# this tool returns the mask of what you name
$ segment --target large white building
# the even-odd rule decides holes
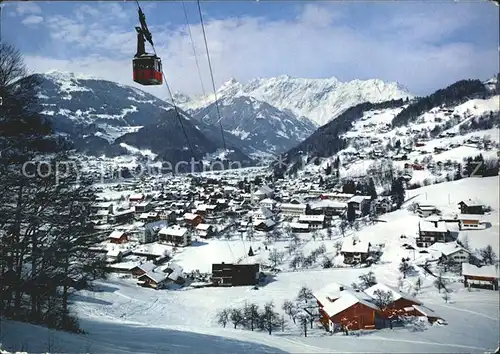
[[[284,203],[280,205],[280,207],[281,213],[285,216],[299,216],[304,214],[305,216],[306,212],[307,206],[306,204],[300,204]]]

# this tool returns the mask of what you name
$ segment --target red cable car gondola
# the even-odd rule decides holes
[[[144,85],[161,85],[163,82],[163,78],[161,60],[156,54],[150,54],[145,51],[145,41],[147,40],[154,47],[152,36],[147,27],[144,14],[139,7],[139,18],[141,27],[136,27],[137,35],[137,52],[134,57],[133,62],[133,80],[138,83]]]

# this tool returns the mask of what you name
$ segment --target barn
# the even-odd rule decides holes
[[[363,292],[350,291],[346,290],[336,301],[326,303],[322,310],[328,317],[331,323],[335,326],[339,326],[347,328],[348,330],[371,329],[375,329],[376,315],[380,310]]]
[[[413,305],[423,305],[420,301],[414,297],[404,293],[394,288],[387,285],[380,283],[378,283],[364,290],[369,296],[375,299],[377,298],[377,291],[380,291],[391,294],[392,299],[392,303],[382,310],[380,314],[382,318],[386,319],[390,319],[402,315],[407,315],[413,311]]]
[[[368,329],[374,329],[376,321],[377,314],[380,310],[372,301],[368,295],[364,293],[337,283],[332,283],[320,291],[313,294],[317,301],[320,308],[320,322],[330,331],[335,331],[340,328],[344,328],[349,330]]]
[[[108,237],[109,242],[112,243],[120,244],[128,242],[128,237],[125,232],[116,230],[112,232]]]
[[[259,264],[233,264],[221,263],[219,264],[212,264],[212,281],[215,286],[234,286],[257,285],[259,281],[259,271],[260,267]]]
[[[483,287],[490,288],[494,290],[498,290],[499,276],[499,271],[497,267],[493,265],[478,267],[472,264],[466,263],[462,263],[462,275],[464,278],[464,287]]]

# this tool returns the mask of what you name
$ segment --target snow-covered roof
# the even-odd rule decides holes
[[[481,221],[483,220],[483,216],[479,214],[459,214],[458,216],[457,214],[457,219],[460,220],[468,220]]]
[[[273,190],[269,187],[266,185],[261,186],[258,190],[258,192],[265,194],[268,194],[273,193]]]
[[[254,226],[257,226],[263,223],[268,227],[274,226],[275,224],[276,223],[272,220],[270,219],[267,219],[263,220],[256,220],[253,222]]]
[[[425,211],[433,211],[437,209],[434,205],[423,205],[419,204],[418,207],[418,209]]]
[[[477,198],[469,198],[471,199],[463,200],[458,204],[463,203],[469,207],[472,206],[483,206],[484,204]]]
[[[145,207],[151,204],[150,202],[146,201],[144,202],[143,202],[136,204],[136,207]]]
[[[300,209],[304,210],[308,207],[304,204],[297,204],[287,203],[283,203],[280,205],[281,209],[295,209],[300,210]]]
[[[448,231],[445,221],[441,221],[437,222],[437,226],[436,227],[436,223],[423,220],[424,221],[420,221],[420,231],[427,232],[441,232],[443,233]]]
[[[112,248],[108,249],[106,255],[109,257],[118,257],[120,254],[125,255],[126,255],[132,252],[131,251],[127,249],[121,249],[117,247],[116,248]]]
[[[144,195],[141,193],[137,193],[139,194],[133,194],[129,196],[129,200],[140,200],[144,198]]]
[[[150,272],[157,267],[153,262],[144,262],[146,263],[139,264],[134,267],[135,269],[136,267],[142,270],[146,273]]]
[[[144,254],[156,256],[163,256],[169,254],[170,250],[171,250],[171,246],[161,244],[157,243],[147,243],[149,244],[144,244],[136,247],[133,252],[136,254]]]
[[[347,203],[341,202],[336,201],[328,199],[324,199],[322,200],[318,200],[310,203],[311,209],[316,209],[329,208],[336,209],[347,208]]]
[[[303,229],[307,230],[309,229],[309,225],[305,223],[291,222],[290,221],[289,226],[293,229]]]
[[[276,201],[275,200],[270,198],[267,198],[262,200],[261,199],[260,204],[276,204]]]
[[[184,219],[187,220],[192,220],[196,219],[199,215],[198,214],[190,213],[185,213],[183,216]]]
[[[467,276],[475,276],[484,277],[499,278],[499,271],[497,267],[493,265],[478,267],[472,264],[466,263],[462,263],[462,275]]]
[[[425,221],[434,222],[438,222],[442,220],[441,216],[433,214],[429,216],[424,219]]]
[[[349,290],[341,291],[339,298],[333,302],[329,302],[329,301],[325,304],[323,304],[323,310],[331,317],[345,310],[358,303],[360,303],[375,310],[380,310],[376,305],[369,301],[366,294],[359,292]]]
[[[347,237],[349,238],[345,238],[342,244],[341,252],[356,253],[368,253],[369,249],[370,243],[366,241],[357,241],[352,238],[353,237]]]
[[[201,223],[203,224],[198,224],[196,227],[197,230],[201,230],[205,231],[209,229],[212,225],[208,224],[205,224]]]
[[[368,200],[372,198],[368,196],[356,195],[352,197],[351,197],[349,201],[349,202],[360,203],[364,201],[364,200]]]
[[[169,268],[170,272],[168,272],[168,278],[174,281],[175,281],[183,275],[183,268],[179,265],[175,263],[170,263],[167,268],[168,270]]]
[[[112,232],[108,237],[108,238],[115,239],[119,239],[125,234],[123,233],[125,232],[116,230]]]
[[[435,311],[425,306],[421,305],[413,305],[413,308],[419,312],[423,315],[427,317],[430,317],[441,318]]]
[[[324,222],[325,218],[325,215],[300,215],[299,218],[299,222]]]
[[[144,274],[138,278],[140,280],[145,277],[147,277],[154,281],[154,282],[159,283],[165,280],[169,276],[165,273],[161,272],[156,272],[153,270]]]
[[[385,284],[381,283],[378,283],[364,290],[366,294],[373,298],[376,298],[375,292],[378,290],[391,293],[392,295],[393,301],[396,301],[402,298],[413,302],[417,304],[422,304],[419,300],[412,296],[401,292],[398,290]]]
[[[436,243],[432,245],[428,248],[430,251],[436,251],[441,253],[447,256],[451,255],[459,251],[463,251],[469,253],[471,253],[470,252],[459,245],[455,242],[450,242],[446,243]]]
[[[332,301],[340,297],[342,291],[349,288],[344,285],[336,282],[331,282],[326,286],[317,291],[313,291],[313,296],[323,305],[328,302]]]
[[[270,210],[265,207],[261,206],[258,210],[254,211],[253,214],[255,216],[262,216],[265,218],[270,218],[274,215]]]
[[[176,227],[172,226],[174,227],[165,227],[160,230],[159,233],[160,234],[172,236],[184,236],[188,231],[188,229],[183,227]]]
[[[133,213],[135,212],[134,208],[130,208],[130,209],[118,211],[116,211],[112,214],[115,216],[123,215]]]

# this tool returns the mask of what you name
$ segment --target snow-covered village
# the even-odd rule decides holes
[[[171,43],[154,8],[170,9],[180,4],[143,2],[70,4],[73,18],[56,5],[34,2],[2,4],[4,23],[21,26],[34,36],[37,29],[54,30],[48,14],[61,18],[69,32],[50,34],[62,44],[75,45],[78,31],[90,27],[86,39],[78,39],[82,49],[104,22],[99,12],[113,13],[117,19],[116,32],[138,21],[142,27],[123,29],[122,39],[107,43],[122,48],[125,38],[138,53],[133,60],[133,80],[118,80],[120,61],[103,61],[105,72],[89,64],[63,64],[50,56],[36,58],[27,46],[15,47],[6,27],[0,58],[0,353],[242,353],[498,353],[500,345],[499,236],[500,89],[498,67],[460,61],[458,74],[444,74],[442,83],[429,74],[405,79],[408,88],[380,73],[381,79],[323,77],[306,70],[301,78],[270,70],[274,76],[230,70],[227,77],[215,47],[232,44],[223,40],[213,42],[216,64],[212,70],[207,39],[221,31],[227,36],[245,24],[221,24],[227,19],[203,2],[183,2],[182,41]],[[202,91],[190,90],[181,73],[169,78],[167,70],[184,69],[174,58],[164,58],[163,70],[158,56],[142,52],[145,42],[154,49],[143,11],[158,35],[158,55],[172,47],[193,47],[188,65]],[[459,12],[481,14],[483,21],[467,20],[480,27],[499,22],[494,0],[480,4],[435,4],[433,10],[409,4],[423,16],[457,6]],[[306,24],[317,30],[345,31],[323,18],[335,5],[300,6],[300,20],[287,24],[293,29]],[[198,65],[195,40],[209,59],[207,69]],[[469,28],[465,23],[439,23],[452,33]],[[168,100],[157,89],[168,80],[173,82]],[[204,6],[215,17],[203,23]],[[188,24],[191,10],[202,22]],[[216,81],[212,71],[222,73]]]

